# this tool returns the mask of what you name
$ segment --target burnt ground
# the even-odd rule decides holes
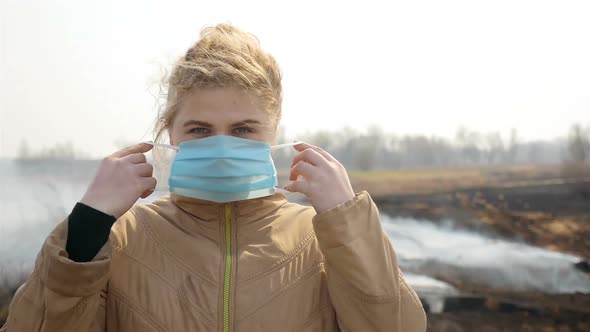
[[[581,183],[523,184],[507,186],[485,187],[426,194],[391,195],[374,199],[381,210],[389,215],[425,219],[436,222],[451,219],[458,228],[469,229],[495,236],[525,242],[552,250],[578,255],[586,261],[576,265],[578,269],[588,274],[590,280],[590,188],[590,182]],[[515,292],[499,291],[455,280],[445,280],[470,296],[462,298],[446,299],[445,312],[438,314],[429,313],[429,331],[590,331],[590,294],[552,295],[536,292]]]

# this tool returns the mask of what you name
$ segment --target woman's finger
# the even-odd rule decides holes
[[[300,143],[302,144],[295,145],[294,148],[298,151],[303,151],[307,149],[312,149],[317,152],[325,158],[326,160],[331,161],[335,161],[336,159],[330,154],[321,148],[317,146],[311,144],[305,143]]]
[[[304,180],[296,180],[284,186],[284,189],[288,191],[294,192],[298,192],[307,195],[309,192],[309,188],[310,184],[308,181]]]
[[[298,163],[298,162],[303,161],[307,162],[315,166],[321,166],[327,164],[327,160],[320,154],[316,151],[310,148],[309,148],[305,150],[304,150],[295,156],[292,162],[291,167],[292,167]]]
[[[153,177],[143,177],[142,179],[141,177],[142,192],[145,193],[145,192],[150,190],[154,190],[157,184],[157,182],[155,178]]]
[[[146,198],[150,196],[154,191],[155,190],[146,190],[148,191],[144,191],[140,196],[140,197],[145,199]]]
[[[299,176],[303,176],[305,178],[310,179],[312,178],[315,171],[316,171],[316,167],[304,161],[299,161],[296,165],[291,168],[290,175],[290,181],[298,180]]]
[[[138,175],[144,177],[151,177],[153,173],[153,166],[150,164],[146,163],[142,163],[134,166],[136,170]]]
[[[118,158],[122,158],[128,155],[138,153],[144,153],[150,151],[153,147],[152,145],[143,143],[141,143],[136,145],[124,148],[112,154],[111,153],[111,157]]]
[[[133,164],[137,164],[146,163],[147,160],[146,159],[145,155],[142,153],[133,153],[135,154],[131,154],[124,157],[122,159],[127,161]]]

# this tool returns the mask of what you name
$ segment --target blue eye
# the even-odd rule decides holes
[[[208,133],[210,129],[202,127],[197,127],[199,128],[194,128],[189,130],[189,133],[204,134]]]
[[[234,131],[237,134],[241,134],[252,133],[253,131],[253,130],[247,127],[238,127],[240,128],[235,128]]]

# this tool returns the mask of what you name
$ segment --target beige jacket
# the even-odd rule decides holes
[[[225,204],[207,202],[173,194],[148,205],[136,205],[114,224],[109,240],[92,262],[78,263],[69,260],[65,247],[67,236],[67,222],[60,223],[46,240],[37,258],[35,268],[28,280],[17,292],[11,304],[7,323],[0,332],[27,331],[361,331],[425,331],[426,323],[424,311],[415,293],[406,283],[398,268],[394,251],[381,226],[378,211],[367,192],[362,193],[333,209],[317,215],[312,208],[289,203],[281,193],[270,197]]]

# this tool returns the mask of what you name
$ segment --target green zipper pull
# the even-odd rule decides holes
[[[223,297],[223,332],[229,332],[230,324],[230,292],[231,280],[232,258],[231,253],[232,249],[231,242],[231,223],[232,209],[231,204],[225,204],[225,261]]]

